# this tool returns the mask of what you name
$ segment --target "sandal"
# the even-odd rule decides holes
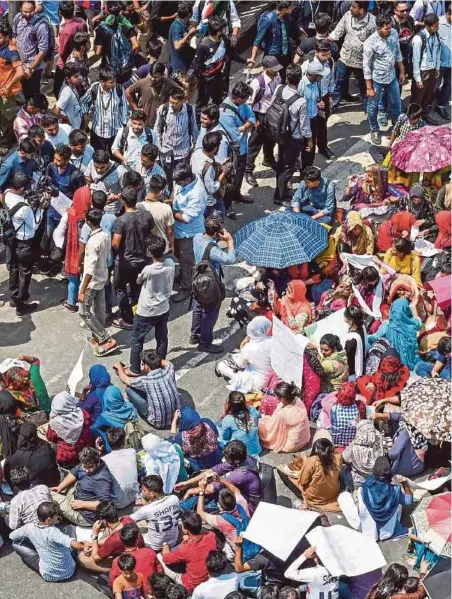
[[[78,311],[78,307],[75,305],[69,304],[68,300],[66,299],[64,299],[60,301],[60,305],[72,313],[77,313]]]
[[[120,319],[113,319],[111,323],[113,327],[124,330],[131,330],[133,327],[133,325],[125,322],[123,319],[119,318]]]
[[[95,356],[100,357],[102,357],[107,355],[113,352],[118,348],[118,344],[117,343],[114,339],[110,338],[105,342],[101,344],[98,345],[98,347],[93,349]]]

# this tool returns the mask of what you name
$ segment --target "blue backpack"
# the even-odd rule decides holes
[[[122,34],[122,26],[118,24],[116,31],[114,30],[105,23],[101,23],[100,26],[111,35],[110,48],[110,64],[116,75],[121,75],[132,68],[132,47],[128,39]]]
[[[250,520],[245,511],[241,506],[237,504],[236,509],[239,513],[240,519],[234,516],[230,513],[222,513],[220,514],[222,518],[235,527],[237,536],[240,536],[246,529]],[[242,546],[243,557],[242,558],[244,563],[256,556],[260,552],[261,548],[260,546],[244,538]]]

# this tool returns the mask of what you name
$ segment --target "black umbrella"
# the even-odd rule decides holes
[[[450,582],[451,578],[451,567],[449,559],[440,559],[423,581],[423,584],[427,592],[430,599],[451,599],[451,586]]]

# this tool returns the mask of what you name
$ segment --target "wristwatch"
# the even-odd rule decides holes
[[[198,494],[198,496],[204,496],[205,492],[204,491],[200,491]]]

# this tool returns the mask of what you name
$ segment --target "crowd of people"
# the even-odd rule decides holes
[[[423,599],[428,594],[422,580],[446,555],[430,546],[415,525],[408,530],[406,515],[415,502],[409,479],[424,474],[440,477],[450,471],[451,321],[451,162],[404,170],[398,158],[405,142],[415,133],[433,155],[422,138],[435,125],[432,144],[450,119],[451,71],[451,2],[278,1],[261,12],[250,53],[237,52],[242,22],[233,0],[189,2],[26,0],[0,4],[0,234],[9,275],[9,303],[20,319],[40,306],[29,299],[33,273],[65,279],[68,295],[60,301],[68,320],[78,313],[96,358],[120,352],[113,328],[129,331],[130,363],[116,362],[111,373],[100,361],[91,367],[84,389],[48,393],[39,357],[19,354],[0,363],[0,533],[26,565],[48,582],[71,580],[77,567],[87,570],[94,586],[115,599],[241,599],[246,596],[274,599],[406,599]],[[275,472],[264,460],[265,452],[296,454],[276,472],[295,499],[291,508],[316,512],[316,526],[330,527],[338,512],[365,537],[378,543],[407,536],[407,565],[394,563],[354,577],[334,577],[307,540],[284,562],[243,535],[261,502],[277,503]],[[276,244],[261,264],[250,259],[249,274],[236,280],[234,296],[227,301],[223,270],[242,257],[244,237],[230,235],[224,224],[238,218],[233,203],[254,203],[246,189],[260,186],[255,162],[262,149],[263,167],[275,171],[274,212],[311,232],[319,249],[310,260],[296,260],[295,246],[279,257]],[[173,301],[193,310],[189,344],[204,354],[219,354],[214,373],[225,381],[229,395],[215,422],[182,401],[168,352],[168,324]],[[328,144],[329,117],[346,103],[361,103],[370,129],[372,165],[348,179],[343,196],[314,163],[317,151],[330,161],[337,158]],[[228,355],[213,335],[224,302],[231,301],[227,314],[247,331],[239,347]],[[291,374],[283,376],[274,358],[279,326],[300,348]],[[230,84],[231,62],[246,65],[249,75]],[[392,122],[389,144],[383,146],[380,130]],[[154,333],[155,349],[143,348],[150,332]],[[349,93],[353,77],[360,95]],[[411,82],[409,98],[401,92]],[[451,491],[447,480],[439,491]]]

